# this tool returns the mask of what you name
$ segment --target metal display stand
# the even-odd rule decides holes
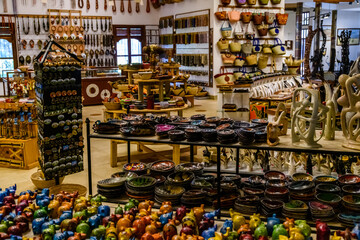
[[[346,141],[339,130],[336,134],[336,140],[332,141],[320,140],[320,143],[323,143],[324,148],[307,148],[291,144],[291,138],[289,135],[280,137],[280,144],[276,146],[270,146],[265,143],[254,144],[250,145],[242,145],[238,143],[234,144],[223,144],[216,142],[192,142],[186,141],[174,142],[167,139],[160,139],[156,136],[150,137],[125,137],[120,134],[111,134],[113,135],[104,134],[90,133],[90,120],[86,119],[87,150],[88,162],[88,170],[89,194],[92,195],[92,185],[91,162],[91,138],[97,139],[120,140],[127,142],[127,146],[128,162],[131,163],[130,146],[131,142],[137,142],[169,144],[175,144],[193,146],[216,147],[217,151],[217,166],[216,170],[217,178],[217,186],[218,192],[221,187],[221,148],[229,148],[236,149],[236,155],[235,159],[236,163],[236,169],[234,174],[239,175],[239,149],[261,150],[282,151],[300,153],[321,154],[344,155],[352,156],[359,155],[359,151],[343,148],[341,142]],[[217,193],[217,208],[220,209],[221,201],[221,195]],[[194,161],[193,151],[190,151],[190,162]],[[267,165],[263,169],[269,169],[269,161],[267,161]],[[241,175],[254,175],[249,173]]]

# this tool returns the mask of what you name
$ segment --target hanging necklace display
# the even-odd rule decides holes
[[[132,1],[128,0],[128,13],[132,13],[132,7],[131,2]]]
[[[35,17],[33,21],[34,29],[34,33],[37,35],[39,35],[41,31],[41,27],[39,18],[37,18],[37,23],[36,25],[36,20]]]
[[[106,32],[107,30],[107,21],[105,17],[105,21],[104,26],[103,28],[103,23],[102,19],[100,19],[101,25],[101,30],[102,32]]]
[[[104,0],[104,9],[106,12],[107,8],[107,0]]]
[[[84,4],[84,0],[78,0],[78,6],[79,8],[83,8]]]
[[[140,3],[138,0],[136,3],[136,13],[139,13],[140,11]]]
[[[112,18],[110,18],[109,21],[109,32],[112,32]]]
[[[98,0],[96,0],[95,7],[96,10],[98,10],[99,6]]]
[[[115,12],[116,12],[116,4],[115,0],[113,0],[112,11]]]
[[[29,17],[27,17],[28,20],[27,27],[25,27],[24,19],[22,16],[22,19],[23,31],[25,35],[28,35],[30,30]]]
[[[90,0],[87,0],[87,4],[86,7],[89,11],[90,7]]]
[[[125,11],[124,0],[121,0],[120,3],[120,11],[123,13]]]
[[[45,17],[43,20],[43,28],[45,32],[49,32],[49,19]]]
[[[146,11],[148,14],[150,11],[150,0],[147,0]]]
[[[91,22],[91,28],[93,32],[97,32],[98,30],[98,26],[99,28],[98,23],[98,22],[96,18],[95,17],[96,27],[97,28],[92,27],[94,26],[93,21],[92,19]]]
[[[4,13],[7,13],[8,12],[7,1],[8,0],[3,0],[3,9]]]

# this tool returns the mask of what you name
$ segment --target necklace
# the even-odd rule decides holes
[[[106,32],[107,30],[107,22],[105,18],[105,20],[104,29],[103,27],[103,23],[102,19],[100,19],[101,25],[101,30],[102,32]]]
[[[75,26],[76,24],[77,26],[78,20],[78,18],[76,17],[74,17],[73,21]]]
[[[104,9],[106,12],[107,8],[107,0],[104,0]]]
[[[49,20],[47,17],[45,21],[45,19],[44,17],[43,24],[43,28],[45,32],[48,32],[49,30]],[[44,22],[46,21],[46,23]]]
[[[109,21],[109,30],[111,33],[112,29],[112,18],[110,18]]]
[[[96,28],[94,30],[93,25],[93,21],[91,21],[91,28],[93,32],[97,32],[98,30],[98,26],[99,28],[97,19],[95,19],[96,24]]]
[[[79,8],[83,8],[84,4],[84,0],[78,0],[78,6]]]
[[[88,32],[89,28],[89,19],[87,19],[86,23],[84,19],[83,23],[84,21],[84,31],[87,32]]]
[[[33,21],[34,27],[34,33],[37,35],[39,35],[41,30],[40,21],[38,17],[37,19],[37,23],[36,25],[36,20],[35,17]]]
[[[98,0],[96,0],[96,9],[97,11],[99,7]]]
[[[90,9],[90,0],[87,0],[87,9]]]
[[[112,9],[113,12],[116,12],[116,4],[115,0],[113,0],[113,4]]]
[[[23,16],[22,19],[23,31],[25,35],[28,35],[30,30],[29,17],[26,18],[28,18],[27,31],[26,29],[24,21],[24,20]]]

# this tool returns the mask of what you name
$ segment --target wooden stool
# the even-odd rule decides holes
[[[194,107],[194,95],[185,95],[184,100],[186,103],[189,102],[191,103],[191,106],[189,107]]]

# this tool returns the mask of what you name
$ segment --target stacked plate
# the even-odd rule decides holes
[[[308,207],[303,201],[297,200],[292,200],[287,203],[284,203],[282,213],[284,217],[294,218],[299,219],[306,219],[308,211]]]
[[[245,214],[252,214],[257,212],[260,201],[260,199],[258,196],[254,195],[250,196],[238,197],[235,202],[234,207],[236,211]]]
[[[175,169],[175,165],[173,161],[167,160],[163,160],[165,161],[157,161],[151,164],[150,171],[153,174],[159,174],[164,176],[168,176],[169,174],[173,173]]]
[[[124,190],[124,186],[126,179],[127,178],[109,178],[99,181],[98,181],[97,185],[98,193],[108,198],[117,198],[121,196]]]
[[[344,207],[345,208],[350,211],[357,212],[359,213],[360,211],[360,196],[356,195],[346,195],[342,197],[342,204]]]
[[[337,215],[338,220],[344,225],[350,227],[354,227],[354,223],[356,223],[360,222],[360,214],[352,213],[341,213]]]
[[[140,200],[146,200],[153,199],[154,197],[154,192],[157,181],[155,178],[148,176],[141,176],[133,178],[126,182],[126,193],[129,197],[134,198]]]
[[[277,200],[264,198],[260,201],[261,203],[261,211],[262,215],[268,216],[268,217],[273,215],[274,214],[280,215],[281,214],[284,202],[280,200]]]
[[[182,163],[184,164],[180,164],[175,167],[175,171],[178,172],[192,172],[197,176],[201,175],[203,174],[204,164],[202,163]]]
[[[194,179],[194,173],[190,172],[177,172],[170,174],[167,178],[167,182],[169,185],[176,186],[181,186],[185,188],[190,188],[192,180]]]
[[[324,204],[320,202],[316,201],[311,201],[309,204],[309,206],[312,218],[314,220],[320,219],[321,221],[325,221],[325,222],[334,220],[335,214],[335,213],[333,209],[330,205]]]
[[[182,196],[185,191],[184,187],[167,185],[161,185],[163,186],[156,187],[155,190],[155,201],[159,203],[160,204],[165,201],[171,201],[173,205],[176,205],[180,203],[181,196]]]
[[[289,185],[290,197],[291,199],[295,200],[310,201],[314,199],[315,195],[315,186],[314,182],[308,181],[295,181],[297,182],[293,182]]]
[[[186,206],[189,207],[199,206],[199,205],[205,201],[206,196],[207,196],[205,191],[199,190],[190,190],[183,193],[183,194],[181,198],[181,203]]]

